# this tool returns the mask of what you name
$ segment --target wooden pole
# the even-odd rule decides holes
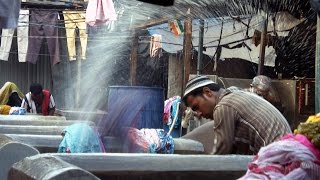
[[[199,22],[199,44],[198,51],[197,66],[197,75],[200,75],[201,73],[203,53],[203,45],[204,29],[204,21],[202,18]]]
[[[315,67],[315,113],[319,113],[320,111],[320,95],[319,97],[320,91],[320,55],[319,57],[320,49],[320,19],[318,15],[317,20],[317,27],[316,44]]]
[[[191,17],[187,17],[184,22],[184,37],[183,50],[184,68],[183,78],[184,77],[183,87],[185,87],[189,79],[190,72],[191,68],[192,48],[192,21]],[[184,90],[183,91],[184,93]]]
[[[139,34],[135,33],[133,38],[132,45],[131,56],[130,60],[131,58],[130,75],[130,82],[131,86],[133,86],[137,85],[137,69],[138,53],[138,35]]]
[[[262,75],[263,73],[264,64],[265,60],[265,52],[267,40],[267,26],[268,20],[266,20],[268,19],[264,20],[263,25],[263,30],[261,34],[260,51],[259,62],[258,71],[257,75]]]

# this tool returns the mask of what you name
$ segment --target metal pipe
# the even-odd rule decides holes
[[[197,75],[200,75],[201,73],[201,68],[203,56],[203,45],[204,29],[204,20],[202,19],[200,19],[199,24],[199,42],[197,64]]]

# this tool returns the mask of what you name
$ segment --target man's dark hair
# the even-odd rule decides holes
[[[37,95],[41,93],[42,93],[43,89],[42,85],[41,85],[37,83],[34,83],[30,85],[30,92],[35,95]]]
[[[207,87],[208,88],[212,91],[217,92],[222,88],[217,84],[213,83],[213,84],[206,85],[202,87],[200,87],[192,91],[183,98],[183,101],[187,107],[188,105],[186,101],[188,96],[192,95],[193,96],[198,96],[203,94],[203,88]]]

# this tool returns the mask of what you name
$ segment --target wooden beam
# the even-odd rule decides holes
[[[184,82],[183,77],[183,59],[179,56],[176,54],[172,54],[169,56],[168,69],[168,88],[167,97],[169,98],[175,96],[181,95],[183,92],[183,86],[182,82]]]
[[[191,17],[187,17],[184,22],[184,35],[183,50],[184,68],[184,79],[183,86],[184,88],[187,83],[188,82],[191,69],[192,48],[192,21]]]
[[[265,52],[267,41],[267,26],[268,20],[266,20],[268,19],[264,20],[263,25],[263,30],[261,34],[260,51],[259,59],[259,63],[257,75],[262,75],[263,73],[264,64],[265,60]]]
[[[199,28],[199,44],[198,51],[197,68],[197,75],[200,75],[202,70],[202,66],[203,52],[203,47],[204,31],[204,20],[202,19],[200,19]]]
[[[135,32],[132,42],[131,58],[130,73],[130,82],[131,86],[133,86],[137,85],[137,71],[138,55],[138,36],[137,32]]]
[[[320,111],[320,95],[319,97],[320,91],[320,54],[319,56],[320,50],[320,19],[318,15],[317,20],[317,27],[316,44],[315,67],[315,113],[319,113]]]
[[[180,19],[184,16],[180,15],[176,15],[173,17],[165,17],[154,19],[147,20],[145,23],[136,25],[133,26],[134,29],[143,29],[158,25],[166,23],[171,20],[176,19]]]

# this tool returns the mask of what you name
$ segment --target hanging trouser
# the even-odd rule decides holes
[[[34,64],[37,62],[40,50],[42,44],[43,38],[46,38],[51,61],[52,61],[53,66],[54,65],[60,62],[59,53],[59,47],[58,24],[58,19],[59,15],[57,11],[39,10],[34,10],[30,11],[30,21],[29,42],[27,58],[27,61]]]
[[[19,62],[26,62],[26,56],[28,47],[28,43],[29,23],[29,10],[20,10],[19,20],[18,21],[17,34],[18,54],[18,58]],[[0,60],[8,61],[9,56],[11,47],[12,46],[12,42],[15,29],[2,29],[2,33],[0,51]]]
[[[1,43],[0,50],[0,60],[8,61],[9,55],[10,55],[10,51],[12,43],[14,33],[15,29],[2,29]]]
[[[79,34],[81,45],[81,59],[86,59],[87,38],[86,28],[85,17],[85,12],[83,11],[63,11],[65,23],[67,42],[68,47],[69,59],[71,61],[76,60],[76,55],[77,57],[76,50],[76,44],[75,46],[76,38],[76,28],[80,29],[79,30]]]

